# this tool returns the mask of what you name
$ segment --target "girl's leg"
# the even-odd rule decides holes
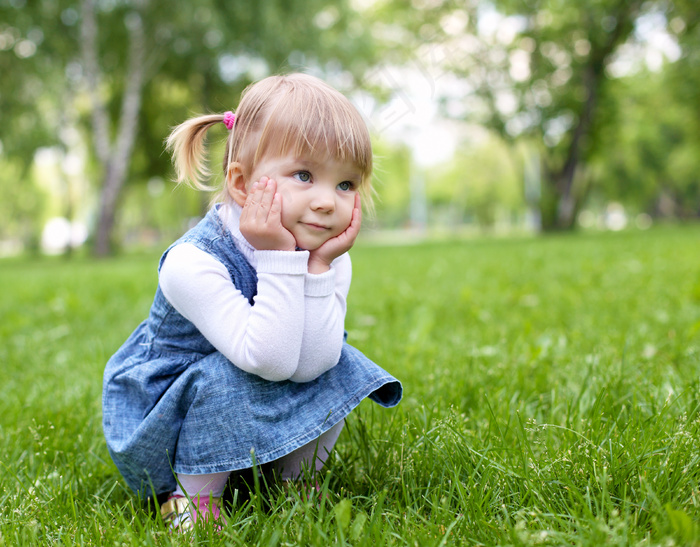
[[[332,427],[318,438],[283,457],[273,462],[273,466],[278,473],[282,480],[286,481],[300,478],[303,474],[305,468],[310,471],[319,471],[323,466],[339,435],[344,425],[344,420],[341,421]]]
[[[177,496],[186,496],[193,498],[198,495],[204,496],[221,497],[225,488],[230,472],[222,472],[218,473],[197,475],[189,475],[178,473],[177,476],[179,484],[173,494]]]

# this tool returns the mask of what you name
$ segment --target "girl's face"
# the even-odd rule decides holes
[[[289,155],[284,157],[270,158],[263,158],[257,165],[246,184],[246,190],[255,182],[265,176],[276,181],[277,191],[282,197],[281,223],[294,237],[299,248],[311,251],[316,249],[330,239],[344,232],[350,223],[357,193],[362,180],[362,172],[353,163],[340,161],[332,158],[311,156],[299,157]],[[242,205],[240,196],[233,196],[235,201]]]

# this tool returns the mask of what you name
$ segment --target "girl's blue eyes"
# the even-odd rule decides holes
[[[296,179],[302,182],[309,182],[313,179],[310,173],[306,171],[299,171],[293,175]],[[355,184],[350,181],[343,181],[337,185],[337,188],[345,192],[353,190],[355,188]]]

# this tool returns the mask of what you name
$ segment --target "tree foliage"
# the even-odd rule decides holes
[[[542,185],[539,199],[544,228],[565,229],[573,226],[577,213],[591,189],[591,163],[598,152],[603,156],[610,151],[600,148],[611,127],[609,119],[618,117],[625,103],[618,100],[626,85],[619,63],[625,54],[637,54],[644,41],[641,22],[657,17],[672,29],[683,27],[689,29],[679,41],[686,55],[672,70],[686,84],[675,89],[698,90],[686,73],[696,67],[697,40],[690,35],[698,15],[691,2],[675,2],[630,0],[587,0],[580,2],[564,2],[560,0],[495,0],[491,2],[465,2],[443,0],[435,2],[414,2],[413,6],[421,10],[413,25],[404,25],[410,32],[411,40],[403,39],[412,50],[440,45],[437,55],[462,84],[445,97],[445,113],[486,126],[511,143],[524,142],[536,149],[541,159]],[[687,155],[678,153],[679,171],[688,167]],[[645,130],[653,131],[654,120],[638,120]],[[692,102],[692,98],[676,95],[675,100],[682,105]],[[390,11],[401,10],[402,2],[390,2]],[[663,90],[660,86],[653,100],[663,101]],[[669,119],[664,122],[667,127],[682,121]]]
[[[330,4],[324,0],[261,0],[256,2],[205,0],[176,4],[146,0],[41,0],[34,2],[3,0],[0,4],[2,46],[0,69],[14,78],[3,78],[0,84],[0,107],[12,114],[0,130],[5,155],[31,163],[33,153],[39,146],[62,145],[61,129],[75,122],[91,137],[94,176],[101,193],[95,249],[102,255],[111,250],[113,228],[125,183],[155,172],[163,173],[162,141],[170,127],[199,111],[219,111],[234,108],[241,90],[253,80],[279,70],[308,68],[333,74],[341,72],[358,75],[376,53],[366,26],[361,25],[345,1]]]
[[[484,126],[497,135],[472,156],[470,147],[460,149],[451,165],[427,173],[427,197],[443,212],[446,199],[453,217],[492,222],[498,203],[511,211],[522,206],[511,201],[511,171],[500,177],[487,174],[525,157],[541,161],[541,189],[523,191],[520,199],[537,200],[545,229],[569,228],[588,198],[621,200],[640,212],[697,217],[700,199],[699,162],[696,152],[700,139],[700,34],[697,8],[692,0],[586,0],[572,3],[559,0],[494,0],[490,2],[455,0],[382,0],[366,4],[361,14],[350,0],[244,1],[197,0],[177,5],[149,0],[0,0],[0,72],[6,77],[0,78],[0,160],[5,171],[0,178],[0,198],[5,208],[3,231],[21,232],[26,241],[37,241],[37,229],[25,220],[50,209],[69,213],[73,208],[69,197],[59,206],[31,196],[42,183],[31,168],[37,149],[50,146],[68,157],[79,143],[87,143],[85,171],[101,201],[93,226],[95,249],[104,254],[139,221],[162,228],[168,215],[155,214],[139,201],[152,199],[175,216],[194,216],[206,203],[207,197],[153,193],[171,169],[161,144],[172,126],[197,113],[234,109],[241,90],[252,81],[272,72],[301,69],[315,71],[344,91],[359,86],[373,89],[375,67],[400,66],[423,74],[422,85],[450,81],[441,105],[448,116]],[[384,227],[406,226],[411,211],[411,184],[417,169],[407,149],[378,140],[378,218]],[[645,23],[659,20],[681,52],[679,58],[650,69],[622,70],[626,56],[639,57],[645,42]],[[456,182],[452,191],[432,182],[438,172]],[[512,153],[509,161],[501,161],[503,140]],[[410,92],[408,82],[396,82],[394,91]]]
[[[469,220],[483,228],[490,228],[495,224],[500,216],[514,216],[525,211],[519,177],[514,164],[514,156],[508,149],[503,140],[494,136],[477,144],[462,145],[451,163],[430,171],[427,182],[429,196],[446,223],[459,226]]]
[[[698,172],[698,151],[700,144],[697,124],[689,123],[697,114],[691,103],[674,100],[675,91],[671,72],[657,78],[646,70],[617,83],[614,91],[609,98],[610,105],[606,128],[598,135],[595,152],[589,163],[591,181],[594,193],[625,204],[633,210],[658,216],[687,217],[700,215],[700,176]]]

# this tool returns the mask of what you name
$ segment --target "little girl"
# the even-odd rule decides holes
[[[160,510],[171,529],[190,529],[198,518],[221,519],[220,499],[230,473],[270,462],[283,481],[303,478],[303,469],[319,470],[339,435],[346,417],[366,396],[384,407],[394,407],[403,396],[400,382],[345,342],[344,320],[351,277],[350,250],[361,225],[361,196],[369,199],[372,155],[369,133],[359,113],[343,95],[313,76],[293,74],[266,78],[244,91],[237,111],[196,117],[176,127],[166,143],[173,156],[178,179],[205,190],[205,132],[223,122],[229,131],[223,162],[224,185],[219,198],[202,221],[167,249],[159,262],[159,283],[149,315],[108,362],[104,375],[103,424],[110,455],[131,488],[141,496],[170,495]]]

